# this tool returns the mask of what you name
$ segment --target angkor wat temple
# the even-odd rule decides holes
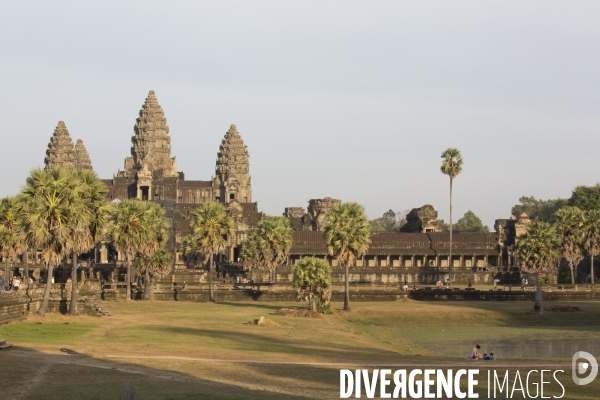
[[[231,125],[225,134],[218,149],[214,176],[206,181],[186,180],[184,172],[177,171],[177,158],[171,156],[171,139],[166,119],[154,92],[150,91],[135,122],[130,155],[125,158],[123,170],[119,170],[109,179],[102,179],[108,189],[107,200],[115,202],[125,199],[158,202],[165,210],[171,231],[167,247],[175,252],[174,271],[187,270],[179,250],[182,240],[188,233],[191,214],[201,203],[216,201],[224,204],[235,222],[235,233],[229,237],[227,250],[218,257],[224,263],[237,261],[241,244],[266,214],[259,211],[258,203],[253,201],[247,148],[235,125]],[[514,256],[515,238],[524,231],[529,221],[526,217],[497,220],[493,233],[457,233],[453,235],[452,260],[449,259],[449,234],[444,232],[437,218],[437,213],[430,204],[411,210],[407,217],[407,223],[400,232],[372,232],[372,242],[368,252],[356,265],[361,269],[390,270],[398,281],[409,281],[438,279],[447,273],[450,263],[455,269],[457,280],[466,280],[472,271],[509,271],[515,267]],[[289,267],[306,255],[327,258],[335,269],[337,263],[328,254],[322,231],[325,215],[338,200],[326,198],[309,200],[307,209],[300,207],[286,207],[283,215],[288,218],[294,230],[293,244],[286,267],[281,270],[281,278],[286,280],[289,273]],[[92,169],[89,156],[81,139],[74,146],[64,122],[60,121],[51,138],[46,153],[45,168],[61,165],[67,168]],[[109,263],[123,258],[112,249],[110,242],[102,242],[95,251],[95,263]]]

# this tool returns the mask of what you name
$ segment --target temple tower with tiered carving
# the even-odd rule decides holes
[[[93,171],[90,158],[88,153],[81,139],[78,139],[76,144],[74,148],[74,161],[75,169],[79,170],[88,171]]]
[[[169,131],[164,113],[154,93],[151,89],[140,111],[134,127],[134,134],[132,138],[131,157],[126,157],[123,176],[130,178],[135,178],[136,186],[136,197],[140,199],[149,199],[152,189],[153,176],[159,176],[165,178],[177,178],[177,163],[175,157],[171,158],[171,149]]]
[[[64,122],[60,121],[56,127],[48,145],[44,162],[46,170],[59,166],[70,169],[75,168],[75,156],[72,139],[71,138]]]
[[[247,148],[242,139],[235,125],[232,125],[225,135],[221,143],[216,162],[216,175],[213,179],[213,187],[215,199],[223,203],[228,203],[235,200],[241,203],[250,203],[252,198],[251,187],[251,179],[249,171],[249,156]]]

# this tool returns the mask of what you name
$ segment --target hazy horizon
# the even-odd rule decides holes
[[[1,62],[0,68],[3,151],[1,196],[16,194],[31,168],[42,166],[48,142],[59,120],[64,120],[73,140],[82,139],[100,178],[112,178],[129,154],[134,122],[150,89],[155,91],[170,128],[172,152],[187,180],[210,180],[220,142],[231,124],[235,123],[250,152],[253,199],[267,214],[280,215],[287,206],[307,206],[308,199],[330,197],[363,203],[370,218],[377,218],[388,210],[401,211],[431,203],[448,223],[448,178],[440,172],[441,154],[447,147],[458,147],[464,158],[464,172],[454,180],[454,222],[470,209],[492,229],[495,218],[508,218],[519,197],[568,198],[576,185],[596,185],[600,118],[599,27],[600,2],[584,1],[569,4],[555,1],[368,2],[349,1],[284,3],[274,1],[242,2],[96,2],[22,2],[0,4]]]

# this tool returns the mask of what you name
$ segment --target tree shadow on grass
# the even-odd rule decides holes
[[[8,352],[12,363],[0,363],[0,375],[19,382],[19,385],[6,385],[1,391],[6,398],[59,400],[66,399],[118,399],[124,384],[129,383],[134,387],[139,398],[148,400],[159,399],[248,399],[252,400],[265,399],[269,400],[284,399],[298,400],[313,398],[295,394],[276,382],[270,390],[264,382],[258,386],[262,389],[252,389],[236,382],[229,384],[214,380],[200,378],[184,373],[138,365],[97,359],[88,356],[80,357],[42,353],[29,350],[24,351],[17,348]]]
[[[295,310],[296,306],[292,306],[290,307],[279,304],[275,305],[268,305],[263,302],[218,302],[217,305],[223,305],[242,308],[255,308],[262,309],[273,310],[277,311],[283,308],[291,308]]]
[[[301,355],[302,356],[315,357],[320,360],[336,360],[334,362],[360,360],[388,360],[395,361],[400,356],[394,352],[362,346],[358,347],[355,343],[349,342],[342,344],[330,342],[325,342],[316,338],[312,340],[301,339],[296,337],[286,338],[279,338],[247,332],[233,332],[221,330],[211,330],[196,328],[157,325],[155,326],[145,326],[144,329],[153,330],[166,335],[184,335],[221,339],[233,344],[229,349],[236,351],[235,346],[244,352],[253,351],[275,354]],[[179,338],[175,340],[185,340],[185,338]]]

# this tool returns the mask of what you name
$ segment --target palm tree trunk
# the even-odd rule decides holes
[[[23,266],[23,273],[26,281],[24,282],[27,283],[28,283],[29,276],[28,261],[28,249],[26,246],[22,254]]]
[[[209,285],[209,301],[214,302],[215,302],[213,289],[212,278],[212,271],[213,269],[214,257],[212,253],[210,255],[209,271],[208,275]]]
[[[73,254],[72,263],[72,285],[71,294],[70,309],[69,311],[70,315],[78,315],[77,301],[78,301],[77,277],[77,268],[78,258],[77,254]]]
[[[148,269],[146,268],[145,272],[144,283],[144,298],[145,300],[149,300],[151,299],[150,286],[150,278]]]
[[[594,256],[595,255],[591,254],[591,284],[593,285],[595,284],[594,269]]]
[[[311,311],[316,311],[314,296],[312,293],[313,288],[311,287],[310,286],[311,294],[309,294],[308,305],[308,309]]]
[[[542,311],[543,307],[543,300],[541,284],[540,280],[539,273],[536,272],[534,276],[535,282],[534,281],[536,293],[535,294],[535,302],[534,309],[537,311]]]
[[[5,270],[4,274],[5,282],[5,287],[8,291],[10,288],[10,274],[9,263],[9,259],[6,255],[6,257],[4,257],[5,263]]]
[[[127,268],[126,281],[127,279],[126,286],[127,290],[126,294],[126,298],[127,300],[131,300],[131,256],[128,252],[127,255]]]
[[[346,311],[350,311],[349,298],[349,265],[350,264],[346,263],[345,270],[345,289],[344,304],[344,308],[342,308]]]
[[[453,232],[452,217],[452,210],[453,206],[452,201],[452,179],[450,176],[450,207],[449,228],[450,233],[449,236],[449,281],[452,282],[452,236]]]
[[[571,275],[572,284],[573,284],[574,286],[575,282],[574,267],[572,263],[570,261],[569,264]]]
[[[49,264],[47,268],[47,274],[46,285],[44,293],[42,302],[38,311],[38,314],[43,317],[44,317],[48,306],[49,298],[51,290],[52,284],[53,271],[54,267],[52,264]]]

